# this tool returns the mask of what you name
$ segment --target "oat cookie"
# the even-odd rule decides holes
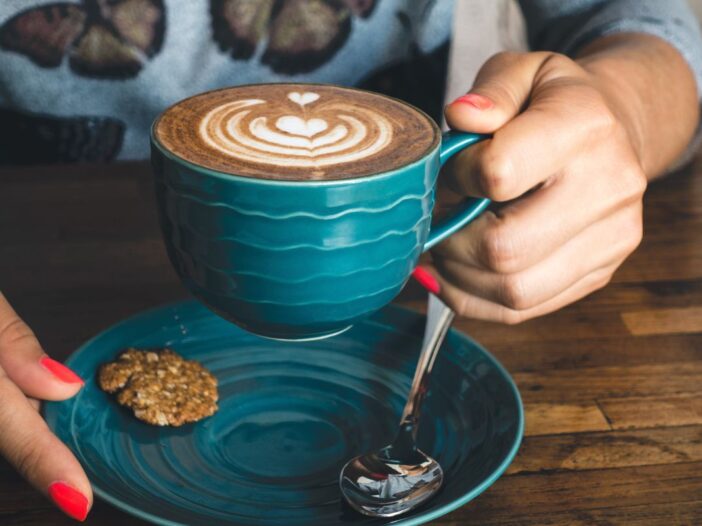
[[[132,409],[136,417],[150,424],[163,426],[168,425],[177,426],[196,421],[211,415],[217,410],[218,395],[216,378],[198,362],[186,360],[169,349],[157,350],[139,350],[131,348],[120,354],[117,361],[102,365],[97,380],[101,388],[108,393],[116,393],[116,399],[122,405]]]

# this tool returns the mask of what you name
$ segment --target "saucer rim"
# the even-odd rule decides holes
[[[393,526],[418,526],[448,514],[478,497],[499,479],[513,461],[521,445],[524,433],[525,419],[523,403],[520,393],[513,379],[504,366],[482,345],[460,330],[450,328],[449,332],[455,337],[468,343],[478,349],[506,380],[515,398],[518,418],[516,435],[509,451],[499,466],[492,471],[488,477],[464,495],[437,508],[418,513],[405,519],[396,518],[392,521]],[[106,334],[169,309],[183,309],[199,302],[193,299],[166,303],[140,311],[104,329],[77,348],[64,362],[69,367],[94,345],[96,341],[103,338]],[[173,521],[142,510],[114,496],[91,481],[92,492],[100,499],[133,516],[159,526],[190,526],[187,524]],[[42,405],[42,415],[47,421],[51,430],[56,429],[48,421],[49,417],[56,420],[62,402],[48,402]],[[390,304],[383,309],[395,310],[416,315],[421,315],[418,311],[396,304]]]

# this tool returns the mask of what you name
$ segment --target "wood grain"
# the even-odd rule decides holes
[[[641,397],[659,395],[702,394],[702,360],[667,364],[624,366],[597,367],[522,373],[515,373],[514,377],[521,391],[524,400],[528,402],[536,401],[569,402],[602,398]]]
[[[702,332],[702,307],[689,307],[687,308],[664,309],[634,312],[626,312],[622,313],[622,318],[629,331],[634,335],[664,334],[687,333],[697,333]]]
[[[524,405],[525,415],[525,436],[532,436],[568,433],[576,433],[590,431],[603,431],[611,429],[604,413],[596,403],[571,404],[529,403]]]
[[[687,502],[679,502],[672,504],[649,504],[633,506],[617,506],[582,510],[542,513],[533,513],[516,516],[495,518],[489,516],[476,519],[469,516],[459,519],[440,520],[435,523],[447,526],[483,525],[490,526],[557,526],[561,525],[576,526],[649,526],[654,524],[684,526],[699,526],[702,522],[702,500]]]
[[[648,466],[562,472],[524,473],[502,478],[480,498],[464,507],[458,517],[448,517],[459,521],[464,519],[466,524],[507,524],[542,525],[553,513],[564,513],[584,517],[596,510],[607,509],[626,509],[632,507],[643,506],[652,509],[677,503],[702,502],[702,462],[689,462]],[[676,524],[668,518],[666,522],[650,522],[649,524]],[[621,511],[620,520],[624,520],[626,511]],[[702,509],[696,509],[695,513],[702,514]]]
[[[683,427],[611,432],[568,434],[557,436],[535,436],[525,438],[519,454],[509,469],[509,473],[534,472],[556,470],[584,470],[667,464],[695,461],[702,461],[702,426],[688,426]]]
[[[443,525],[558,526],[562,525],[693,526],[702,525],[702,163],[650,186],[646,196],[644,241],[618,272],[608,287],[556,313],[513,327],[462,319],[454,324],[486,346],[513,373],[525,401],[527,437],[509,472],[475,501],[434,522]],[[62,359],[98,331],[138,311],[187,296],[168,261],[160,239],[147,163],[0,169],[0,287],[54,357]],[[74,525],[0,459],[0,526],[65,526]],[[142,522],[98,501],[85,524],[101,526],[146,526]],[[398,301],[423,311],[425,299],[423,291],[411,283]]]
[[[698,360],[702,346],[702,333],[695,334],[683,334],[640,336],[635,338],[628,336],[607,338],[596,336],[571,341],[566,343],[562,340],[525,342],[516,343],[503,340],[489,344],[490,350],[498,353],[503,364],[513,372],[533,372],[591,367],[666,364],[678,362],[689,362]]]
[[[599,401],[599,405],[602,409],[613,429],[645,428],[654,427],[670,427],[686,425],[702,425],[702,397],[696,396],[678,396],[680,397],[652,398],[639,398],[605,399]]]

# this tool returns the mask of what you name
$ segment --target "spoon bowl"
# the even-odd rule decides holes
[[[426,328],[423,343],[414,377],[395,440],[383,448],[353,458],[342,469],[339,481],[341,492],[351,507],[362,514],[374,517],[392,517],[406,513],[424,503],[438,491],[443,482],[443,471],[438,462],[417,448],[416,443],[422,401],[428,389],[430,373],[439,350],[454,316],[454,312],[437,297],[429,293]]]
[[[376,517],[393,517],[421,505],[438,491],[443,481],[443,470],[436,460],[415,448],[410,458],[403,457],[399,458],[391,445],[374,452],[351,459],[344,467],[340,479],[340,486],[349,504],[357,511],[365,515]]]

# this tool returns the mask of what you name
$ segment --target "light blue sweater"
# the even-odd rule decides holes
[[[148,154],[148,129],[154,117],[169,105],[192,94],[224,86],[248,83],[289,81],[324,82],[365,87],[405,99],[438,117],[442,108],[454,1],[450,0],[297,0],[246,2],[242,0],[124,0],[116,3],[99,0],[3,0],[0,4],[0,164],[146,158]],[[599,36],[622,31],[646,32],[664,38],[679,49],[694,71],[698,85],[702,87],[702,40],[696,19],[684,0],[521,0],[531,47],[570,53]]]

